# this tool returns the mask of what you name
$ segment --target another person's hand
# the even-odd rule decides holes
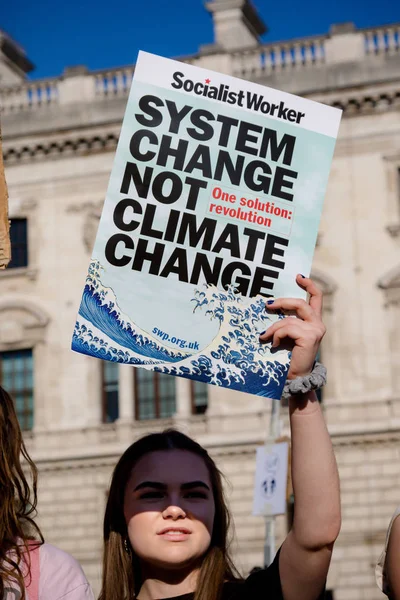
[[[287,317],[276,322],[260,336],[260,340],[265,341],[272,339],[272,347],[275,348],[281,345],[286,340],[290,341],[292,355],[288,379],[305,376],[312,371],[320,343],[325,333],[326,329],[322,321],[322,292],[311,279],[298,275],[296,279],[299,286],[306,290],[309,296],[309,301],[291,298],[283,298],[272,301],[267,301],[266,308],[270,310],[281,310],[285,312],[290,311],[298,318]]]

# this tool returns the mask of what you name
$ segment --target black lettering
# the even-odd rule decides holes
[[[201,252],[197,253],[194,261],[190,283],[194,285],[197,285],[200,279],[201,274],[207,283],[208,284],[217,286],[223,262],[223,259],[220,257],[214,257],[214,263],[211,268],[207,255]]]
[[[181,72],[175,72],[173,75],[173,84],[172,82],[171,86],[176,89],[181,89],[181,88],[183,85],[182,78],[184,78],[184,74]]]
[[[134,242],[131,237],[125,234],[114,234],[107,242],[105,248],[105,256],[108,262],[112,265],[118,267],[122,267],[127,265],[132,260],[132,256],[122,254],[118,259],[117,254],[117,247],[119,243],[123,243],[126,249],[133,250],[134,248]]]
[[[244,92],[241,90],[240,90],[237,95],[237,104],[241,107],[243,107],[243,103],[245,96]]]
[[[212,245],[216,227],[216,221],[205,217],[197,229],[197,221],[196,214],[188,213],[183,213],[180,228],[177,239],[177,243],[181,244],[185,244],[186,235],[188,232],[189,238],[189,245],[195,249],[203,236],[204,236],[201,248],[204,250],[210,250]]]
[[[178,112],[175,102],[170,101],[166,99],[166,105],[168,109],[171,118],[170,123],[169,132],[172,133],[178,134],[181,122],[192,109],[192,106],[186,105]]]
[[[284,153],[282,162],[287,165],[291,165],[296,138],[296,137],[288,134],[284,134],[279,144],[277,140],[277,132],[276,130],[264,128],[259,155],[262,158],[266,158],[268,151],[273,162],[278,162],[282,153]]]
[[[277,247],[279,245],[287,247],[289,243],[287,239],[283,238],[270,234],[269,234],[266,241],[262,261],[263,264],[282,269],[284,268],[285,264],[283,261],[276,260],[273,255],[282,256],[283,258],[285,250]]]
[[[298,173],[294,171],[281,167],[277,167],[275,173],[271,194],[276,197],[291,201],[293,200],[293,194],[285,192],[282,188],[286,188],[293,189],[293,181],[288,180],[284,177],[290,177],[297,180]]]
[[[261,191],[268,194],[271,181],[271,177],[265,176],[266,175],[272,175],[271,169],[267,163],[262,161],[257,160],[249,163],[246,168],[244,174],[244,180],[247,186],[253,191]],[[256,169],[260,169],[264,176],[259,174],[256,179],[255,173]]]
[[[269,114],[271,107],[269,102],[265,101],[261,103],[261,112],[263,112],[265,114]]]
[[[258,94],[247,92],[247,107],[254,110],[258,111],[263,100],[263,96],[258,96]]]
[[[157,165],[166,167],[169,156],[170,157],[174,158],[173,164],[172,168],[181,171],[183,170],[186,154],[188,146],[188,141],[183,139],[179,139],[176,149],[171,146],[171,144],[173,139],[172,136],[163,135],[161,142],[158,156],[157,161]]]
[[[183,185],[180,177],[175,173],[166,171],[158,174],[154,179],[152,187],[152,192],[155,199],[159,202],[165,204],[171,204],[177,201],[180,197],[182,193]],[[169,193],[164,193],[164,184],[168,181],[170,181],[172,185]]]
[[[134,220],[126,221],[124,219],[127,208],[131,208],[134,214],[142,215],[142,208],[141,204],[137,201],[132,199],[127,198],[118,202],[114,210],[113,216],[114,224],[122,231],[133,231],[139,227],[140,222]]]
[[[255,271],[250,292],[250,297],[260,295],[268,297],[270,295],[267,290],[272,290],[274,286],[274,282],[266,280],[267,278],[278,279],[279,275],[279,272],[268,269],[265,269],[261,267],[257,267]]]
[[[203,94],[205,85],[201,82],[197,82],[194,86],[194,91],[196,95],[201,95]]]
[[[158,276],[166,278],[172,273],[177,274],[179,281],[188,282],[188,273],[187,254],[185,249],[181,248],[175,248],[172,253],[166,264]]]
[[[201,189],[206,189],[208,186],[208,182],[189,177],[186,177],[185,181],[186,185],[187,183],[190,187],[186,207],[189,210],[195,210],[200,190]]]
[[[148,203],[146,207],[143,219],[143,222],[140,234],[142,235],[159,239],[162,239],[163,232],[152,228],[154,221],[156,209],[156,205]]]
[[[141,153],[140,148],[140,144],[143,139],[146,138],[149,140],[150,144],[157,145],[158,141],[157,135],[153,132],[148,130],[139,130],[133,134],[130,143],[130,150],[132,157],[139,161],[143,161],[146,162],[152,159],[156,156],[156,153],[149,150],[145,153]]]
[[[125,194],[129,193],[130,184],[133,179],[137,193],[140,198],[147,198],[150,185],[153,173],[153,168],[148,166],[145,168],[143,177],[141,177],[138,167],[135,163],[127,162],[120,190],[121,193]]]
[[[220,146],[226,147],[228,145],[231,129],[234,125],[235,128],[238,125],[239,121],[225,115],[218,115],[217,121],[222,123],[221,131],[218,143],[219,147]]]
[[[207,178],[212,178],[212,173],[210,151],[209,147],[204,145],[199,144],[195,150],[191,158],[188,162],[184,170],[187,173],[191,173],[195,170],[200,170],[203,176]]]
[[[258,149],[247,145],[248,142],[252,142],[256,143],[258,141],[258,137],[250,134],[251,131],[259,133],[263,132],[262,131],[262,127],[244,121],[240,121],[239,130],[235,149],[240,152],[242,152],[256,156],[258,153]]]
[[[260,231],[249,228],[244,228],[243,234],[249,237],[245,254],[244,259],[250,261],[254,261],[255,255],[257,249],[258,241],[265,239],[265,232]]]
[[[181,212],[173,209],[170,212],[167,224],[165,231],[164,238],[165,241],[173,242],[174,240]]]
[[[240,248],[239,239],[238,226],[233,224],[227,224],[221,234],[212,250],[213,252],[218,254],[224,248],[230,251],[231,256],[238,258],[240,258]]]
[[[191,122],[195,128],[188,128],[187,133],[194,139],[201,141],[207,141],[212,139],[214,131],[212,126],[207,122],[215,120],[214,115],[210,112],[206,110],[200,109],[193,111],[190,117]]]
[[[153,252],[148,252],[147,248],[149,241],[145,239],[140,238],[137,243],[137,247],[132,265],[132,270],[142,271],[144,262],[146,261],[150,262],[149,273],[154,275],[158,275],[163,254],[165,249],[165,245],[158,242],[155,243]]]
[[[234,284],[238,292],[244,296],[246,296],[248,291],[249,285],[249,279],[242,277],[234,277],[235,271],[239,270],[244,276],[251,277],[251,269],[244,263],[234,261],[226,266],[222,274],[221,279],[221,284],[225,290],[230,284]]]
[[[227,101],[228,104],[235,104],[237,101],[237,93],[235,92],[230,91],[228,94]]]
[[[225,169],[226,171],[231,183],[238,186],[240,185],[241,178],[245,159],[245,157],[241,155],[237,155],[236,160],[235,166],[232,161],[232,158],[229,152],[221,150],[218,155],[218,158],[214,175],[214,179],[221,182]]]
[[[190,92],[192,91],[194,87],[194,83],[192,80],[188,79],[184,81],[183,87],[186,92]]]
[[[280,107],[279,106],[275,104],[272,104],[271,107],[270,113],[273,117],[275,110],[276,110]]]
[[[156,127],[160,125],[163,121],[163,117],[162,113],[153,106],[153,104],[156,106],[165,106],[162,100],[156,96],[152,95],[147,95],[141,97],[139,101],[139,108],[151,118],[146,118],[144,115],[140,114],[135,115],[136,120],[143,126]]]
[[[288,110],[287,106],[286,108],[283,101],[281,101],[279,106],[278,117],[278,118],[282,118],[285,120],[287,120],[287,118],[286,114]]]

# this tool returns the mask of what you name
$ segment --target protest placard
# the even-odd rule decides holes
[[[272,398],[279,398],[288,370],[290,354],[285,350],[271,351],[270,345],[259,343],[259,334],[281,316],[265,311],[265,299],[271,296],[306,297],[295,283],[296,273],[310,273],[322,205],[341,115],[337,109],[225,75],[141,52],[137,63],[111,176],[73,337],[72,348],[78,352]]]

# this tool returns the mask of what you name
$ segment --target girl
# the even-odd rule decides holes
[[[321,318],[322,294],[310,279],[298,275],[297,282],[309,293],[309,302],[298,299],[282,299],[268,302],[268,310],[295,311],[299,319],[281,319],[259,337],[264,341],[271,340],[274,348],[288,337],[293,342],[292,357],[286,390],[292,393],[289,403],[292,445],[292,477],[296,504],[293,526],[271,566],[242,580],[236,572],[227,548],[229,515],[223,494],[220,472],[204,448],[183,434],[173,430],[146,436],[130,446],[118,462],[113,475],[104,521],[104,564],[101,600],[160,600],[234,600],[316,600],[323,592],[334,542],[340,530],[340,507],[338,474],[332,447],[319,404],[312,388],[318,387],[318,372],[311,375],[319,345],[325,331]]]
[[[45,543],[39,528],[34,521],[37,501],[37,470],[25,447],[14,407],[13,401],[7,392],[0,387],[0,599],[5,600],[89,600],[94,600],[92,592],[80,566],[71,556],[55,547]],[[32,480],[32,494],[21,464],[21,455],[25,461]]]

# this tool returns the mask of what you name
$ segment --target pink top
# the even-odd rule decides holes
[[[72,556],[57,548],[47,543],[39,547],[39,571],[38,600],[94,600],[94,595],[79,563]],[[21,596],[21,592],[10,584],[5,590],[5,594],[2,600],[20,600]],[[35,596],[35,583],[33,580],[27,593],[27,600],[37,600],[31,595]],[[37,574],[37,568],[33,559],[32,561],[32,578],[34,579]]]

